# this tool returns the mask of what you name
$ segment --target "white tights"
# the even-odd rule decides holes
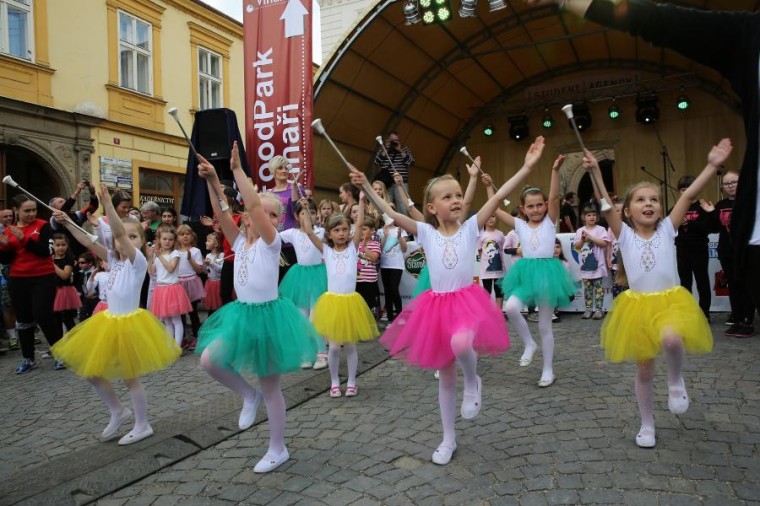
[[[184,333],[184,327],[181,315],[177,315],[165,318],[160,319],[164,324],[168,333],[173,336],[178,346],[181,346],[182,344]]]
[[[286,407],[284,398],[281,391],[279,374],[265,377],[259,377],[269,422],[270,436],[268,453],[281,454],[285,448],[284,436],[286,421]],[[210,376],[241,396],[245,405],[255,402],[256,390],[239,373],[218,366],[212,361],[209,348],[202,353],[200,362],[202,367]]]
[[[642,427],[654,429],[653,406],[653,381],[655,373],[655,359],[637,363],[637,371],[635,385],[635,392],[640,412]],[[684,348],[680,336],[668,335],[662,339],[662,343],[668,368],[667,375],[668,388],[680,387],[682,376],[682,370],[684,358]]]
[[[443,433],[443,439],[442,444],[453,445],[456,440],[455,426],[456,412],[456,385],[457,381],[456,366],[454,362],[439,370],[439,404]],[[474,333],[470,331],[464,331],[453,335],[451,339],[452,350],[463,373],[465,391],[477,390],[477,355],[473,348]]]
[[[328,365],[331,377],[331,387],[335,387],[340,385],[339,369],[340,361],[340,352],[341,344],[330,341],[328,348]],[[346,353],[348,377],[347,380],[347,387],[356,387],[356,375],[358,367],[358,353],[356,345],[352,344],[343,344]]]
[[[553,376],[553,364],[554,342],[551,320],[552,320],[553,308],[546,306],[539,306],[538,311],[539,318],[538,327],[542,345],[543,367],[541,380],[550,380]],[[510,296],[506,304],[506,312],[509,319],[509,323],[511,328],[515,329],[525,345],[525,349],[521,359],[531,358],[537,349],[537,344],[532,337],[527,323],[521,312],[524,303],[514,296]]]
[[[147,396],[143,387],[139,379],[135,378],[130,380],[123,380],[129,390],[135,419],[134,431],[140,431],[146,429],[149,425],[147,419]],[[119,418],[123,412],[124,408],[113,388],[111,382],[103,378],[88,378],[98,394],[109,409],[112,421]]]

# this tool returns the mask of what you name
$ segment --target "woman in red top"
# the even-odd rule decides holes
[[[56,322],[53,310],[57,283],[52,255],[52,237],[53,231],[48,221],[37,219],[37,203],[25,195],[20,195],[14,198],[18,221],[17,226],[8,226],[0,237],[0,252],[12,257],[9,261],[10,265],[9,286],[12,301],[17,313],[17,328],[23,356],[23,360],[17,367],[16,372],[21,375],[36,367],[34,337],[35,327],[39,326],[51,347],[62,337],[62,328]],[[61,369],[65,367],[61,361],[55,361],[54,369]]]

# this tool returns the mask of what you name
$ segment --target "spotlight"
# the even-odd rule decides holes
[[[489,0],[489,12],[493,12],[506,8],[506,4],[505,0]]]
[[[494,132],[494,129],[492,125],[490,124],[489,124],[485,126],[483,132],[485,136],[492,136]]]
[[[621,115],[621,111],[619,107],[615,102],[615,100],[613,97],[613,103],[609,106],[608,111],[608,115],[610,119],[614,120],[619,119],[620,115]]]
[[[552,115],[548,112],[548,109],[545,109],[545,113],[543,117],[542,124],[543,128],[547,129],[552,128],[554,123]]]
[[[681,111],[685,111],[689,108],[690,104],[689,98],[684,95],[682,95],[677,98],[676,104],[677,108]]]
[[[579,131],[587,130],[591,126],[592,122],[592,118],[588,106],[584,103],[577,103],[573,105],[572,109],[576,125]]]
[[[417,23],[421,21],[419,6],[417,0],[409,0],[404,3],[403,11],[406,25],[412,25]]]
[[[646,125],[653,124],[659,117],[658,99],[656,95],[637,96],[636,103],[637,109],[635,114],[637,122]]]
[[[524,114],[509,116],[508,120],[510,124],[509,135],[512,140],[519,141],[528,137],[529,137],[528,115]]]
[[[464,18],[471,17],[477,17],[476,12],[477,0],[461,0],[461,6],[459,12],[460,17]]]
[[[421,11],[422,21],[424,25],[429,25],[435,23],[441,24],[450,20],[452,13],[449,0],[419,0]]]

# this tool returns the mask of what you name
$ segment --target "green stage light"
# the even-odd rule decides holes
[[[494,129],[492,125],[490,124],[489,124],[485,126],[483,132],[485,136],[492,136],[494,132]]]
[[[448,21],[451,19],[452,15],[450,0],[420,0],[420,6],[422,13],[422,21],[424,25],[428,25],[436,23],[440,24]]]
[[[613,103],[613,104],[609,106],[608,111],[608,115],[610,119],[615,120],[619,118],[621,114],[621,110],[620,109],[617,105]]]
[[[684,95],[682,95],[678,97],[676,104],[678,109],[682,111],[686,111],[689,108],[690,104],[689,98]]]

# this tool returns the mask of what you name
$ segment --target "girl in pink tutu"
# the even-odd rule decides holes
[[[177,236],[175,229],[169,226],[164,226],[157,231],[157,239],[158,245],[148,249],[148,269],[150,273],[156,275],[156,286],[153,293],[149,310],[164,323],[169,334],[173,336],[178,346],[182,345],[184,330],[182,315],[192,312],[192,306],[187,294],[179,282],[179,266],[181,254],[175,247]]]
[[[221,293],[221,273],[223,262],[223,251],[221,247],[219,239],[216,233],[209,233],[206,239],[206,248],[209,252],[206,256],[204,262],[208,275],[205,286],[205,292],[204,305],[209,312],[209,316],[216,310],[222,306]]]
[[[424,214],[426,222],[417,222],[392,210],[385,202],[375,199],[375,204],[399,226],[415,236],[424,249],[430,274],[431,289],[424,291],[398,315],[381,339],[392,355],[402,358],[410,364],[429,369],[439,369],[439,402],[444,439],[431,456],[435,464],[446,465],[457,448],[455,428],[456,380],[455,362],[459,363],[464,375],[464,391],[461,412],[463,418],[472,419],[480,412],[483,384],[477,373],[477,356],[503,353],[510,346],[506,323],[501,313],[481,286],[474,283],[472,263],[476,253],[476,244],[480,230],[502,201],[529,173],[540,157],[544,146],[544,137],[538,137],[528,150],[523,167],[490,198],[477,214],[467,220],[463,215],[464,196],[459,184],[450,174],[435,178],[427,184],[424,195]],[[372,196],[371,188],[364,174],[352,168],[352,182],[363,187],[366,194]]]
[[[69,249],[69,242],[67,236],[62,233],[57,233],[53,235],[53,249],[54,253],[53,258],[58,284],[54,304],[54,312],[59,325],[63,325],[67,331],[72,329],[75,325],[74,319],[78,309],[82,306],[81,299],[73,281],[74,276],[75,260]]]
[[[194,338],[197,338],[197,334],[200,327],[200,321],[197,310],[199,301],[203,300],[205,296],[205,292],[202,280],[198,274],[204,270],[204,261],[200,250],[195,246],[197,242],[197,236],[190,226],[184,224],[177,227],[177,233],[179,245],[178,251],[180,252],[179,275],[179,281],[186,293],[191,303],[192,310],[189,314]],[[194,349],[194,341],[188,340],[188,349]]]

